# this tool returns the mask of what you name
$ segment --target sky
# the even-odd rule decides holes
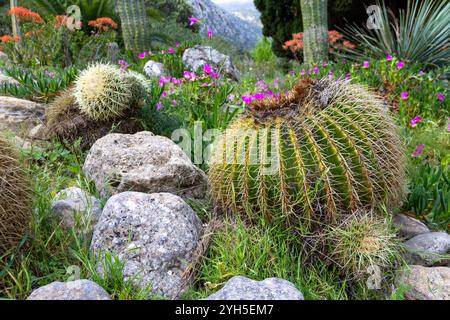
[[[227,3],[233,3],[237,2],[246,3],[254,1],[252,0],[212,0],[212,2],[220,4]]]

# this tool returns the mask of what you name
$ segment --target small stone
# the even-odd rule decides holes
[[[222,289],[204,300],[304,300],[302,293],[289,281],[277,278],[270,278],[260,282],[240,276],[235,276],[228,281]]]
[[[417,265],[408,266],[410,270],[403,270],[398,273],[395,282],[397,287],[406,286],[410,289],[405,294],[405,298],[411,300],[450,300],[450,268],[446,267],[433,267],[429,268]]]
[[[44,106],[40,104],[31,101],[4,96],[0,96],[0,131],[11,131],[25,138],[27,137],[30,130],[39,124],[43,123],[45,118],[44,114],[45,110]]]
[[[167,73],[163,64],[161,63],[150,60],[145,64],[144,69],[144,71],[147,76],[151,78],[158,78],[163,76]]]
[[[202,224],[196,214],[181,197],[167,193],[148,194],[133,192],[126,192],[114,196],[109,199],[98,223],[95,228],[91,248],[96,255],[107,251],[120,259],[124,264],[123,275],[125,281],[133,281],[136,287],[144,289],[151,288],[153,293],[171,299],[177,298],[184,290],[183,273],[191,261],[193,253],[197,247],[202,229]],[[99,272],[103,273],[101,264],[99,264]]]
[[[54,282],[39,288],[33,291],[27,300],[111,300],[111,299],[107,292],[99,285],[89,280],[75,280],[77,281],[65,282]]]
[[[410,264],[426,266],[432,266],[438,263],[445,264],[449,258],[448,254],[450,250],[450,235],[444,232],[431,232],[418,235],[405,242],[405,247],[407,252],[405,255],[405,260]]]
[[[72,187],[61,191],[56,195],[52,202],[52,214],[61,221],[61,226],[65,229],[70,229],[74,227],[79,227],[86,232],[89,232],[98,220],[102,212],[101,203],[98,199],[81,189],[76,187]]]
[[[393,222],[394,226],[398,228],[399,236],[403,238],[409,239],[417,235],[430,232],[430,231],[426,225],[420,221],[416,219],[403,214],[398,214],[394,217]]]

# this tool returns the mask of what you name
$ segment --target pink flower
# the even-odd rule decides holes
[[[213,79],[219,78],[219,73],[215,72],[213,72],[212,71],[211,76]]]
[[[419,116],[418,116],[414,118],[410,121],[411,127],[413,127],[413,128],[417,126],[417,124],[423,120],[423,118]]]
[[[213,38],[214,33],[212,29],[210,28],[208,28],[208,38],[211,39]]]
[[[142,59],[140,60],[144,59],[146,59],[144,58],[148,55],[147,54],[146,52],[143,52],[139,54],[139,59]]]
[[[397,64],[397,69],[400,70],[403,68],[404,68],[405,64],[403,61],[399,61]]]
[[[161,102],[158,102],[156,105],[156,110],[158,110],[162,109],[163,106]]]
[[[447,130],[450,131],[450,116],[448,119],[448,123]]]
[[[172,100],[171,104],[174,106],[178,105],[177,104],[177,101],[176,100]]]
[[[306,70],[304,69],[301,70],[301,74],[303,77],[306,73]]]
[[[334,77],[334,74],[331,70],[329,73],[329,77],[331,78]]]
[[[436,96],[439,101],[442,102],[445,100],[445,95],[442,93],[438,92],[437,94],[436,92]]]
[[[173,48],[169,48],[168,51],[169,54],[174,54],[174,49]]]
[[[368,62],[367,60],[363,62],[363,66],[361,67],[365,68],[369,68],[369,60]]]
[[[319,73],[320,69],[317,67],[316,66],[313,70],[313,71],[315,74]]]
[[[126,61],[122,59],[123,60],[118,60],[118,64],[121,66],[121,70],[124,72],[126,72],[128,70],[129,66],[129,65]]]
[[[387,55],[386,58],[387,61],[392,61],[392,59],[393,59],[391,55]]]
[[[414,157],[420,157],[418,156],[422,155],[423,151],[425,148],[425,144],[421,144],[417,145],[415,150],[414,151],[411,156]]]
[[[242,98],[243,102],[247,105],[251,103],[253,101],[253,97],[249,95],[246,95],[242,96]]]
[[[210,66],[212,65],[206,64],[204,66],[204,72],[207,74],[211,74],[213,71],[212,67]]]
[[[178,42],[177,41],[175,45],[177,48],[181,46],[182,45]]]
[[[194,73],[190,73],[192,72],[185,71],[184,74],[184,78],[187,80],[191,81],[195,81],[196,79],[196,74]]]
[[[201,20],[195,17],[191,16],[190,18],[189,16],[189,20],[190,24],[188,25],[192,26],[196,24],[200,24],[201,22]]]
[[[258,93],[256,93],[253,97],[254,99],[259,100],[265,99],[265,94],[260,92]]]
[[[418,74],[420,75],[420,76],[425,74],[423,70],[420,70]]]
[[[349,74],[348,72],[345,77],[346,80],[350,80],[351,76],[350,72]]]
[[[164,99],[167,95],[167,93],[165,90],[162,94],[162,96]]]
[[[402,91],[400,96],[402,100],[405,100],[409,98],[409,93],[406,91],[403,92]]]
[[[341,62],[344,66],[347,62],[347,61],[345,58],[341,60]]]

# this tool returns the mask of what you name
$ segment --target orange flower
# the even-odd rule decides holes
[[[343,44],[344,47],[347,48],[352,49],[356,48],[356,45],[352,43],[349,41],[344,41]]]
[[[329,31],[328,35],[330,43],[334,43],[338,41],[339,40],[343,39],[344,36],[342,34],[335,30],[330,30],[332,31]]]
[[[88,24],[90,26],[99,29],[103,31],[107,31],[111,28],[113,29],[117,29],[119,25],[110,18],[106,17],[102,17],[95,20],[89,21]]]
[[[68,18],[68,16],[62,15],[57,15],[56,17],[55,15],[56,24],[55,22],[55,27],[58,28],[64,25],[66,25]]]
[[[19,36],[14,36],[14,37],[9,35],[5,35],[1,37],[0,36],[0,41],[4,43],[15,42],[19,42],[21,40]]]
[[[43,24],[45,22],[44,21],[39,14],[32,11],[23,7],[15,7],[11,9],[8,12],[9,15],[14,15],[19,21],[26,22],[31,22],[39,24]]]
[[[39,30],[30,31],[26,33],[25,32],[25,37],[30,37],[35,36],[44,32],[44,30],[42,29],[37,29]]]

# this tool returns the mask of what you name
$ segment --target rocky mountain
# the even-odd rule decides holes
[[[262,36],[262,30],[261,26],[242,17],[240,17],[230,12],[209,0],[185,0],[193,7],[194,16],[201,19],[203,22],[201,31],[206,33],[209,27],[218,35],[232,43],[236,46],[244,50],[252,50]]]
[[[245,2],[236,0],[234,1],[226,2],[218,5],[219,6],[232,13],[244,20],[245,20],[262,28],[261,15],[254,5],[253,1],[249,1]]]

